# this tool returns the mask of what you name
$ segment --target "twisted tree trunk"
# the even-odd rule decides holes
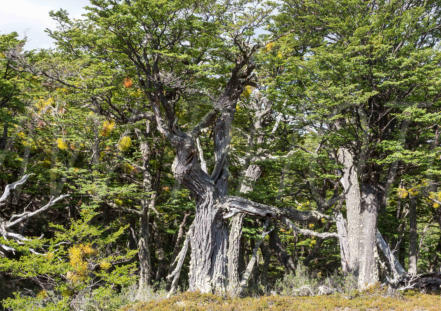
[[[213,191],[208,191],[201,196],[197,203],[194,223],[195,225],[190,237],[191,249],[189,284],[189,291],[199,291],[205,293],[213,292],[218,293],[225,293],[226,289],[226,272],[228,233],[228,228],[227,223],[223,220],[221,211],[215,205],[215,196]]]

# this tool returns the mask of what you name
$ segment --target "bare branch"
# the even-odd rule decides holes
[[[236,213],[240,212],[246,214],[264,217],[271,216],[269,217],[280,218],[285,217],[292,220],[297,221],[313,221],[324,218],[327,219],[332,220],[332,217],[321,213],[317,211],[298,211],[298,210],[286,207],[287,208],[280,209],[274,206],[267,205],[255,202],[244,198],[233,196],[226,196],[220,203],[222,208],[228,213]]]
[[[252,256],[242,276],[242,278],[240,282],[240,289],[242,292],[245,287],[246,287],[250,277],[258,258],[258,250],[265,238],[272,230],[267,230],[269,222],[269,221],[268,217],[265,221],[263,231],[261,235],[260,239],[255,245]]]
[[[395,284],[403,278],[407,273],[393,253],[384,239],[379,230],[377,230],[376,235],[376,241],[378,246],[388,261],[392,271],[393,279],[389,281],[393,284]]]
[[[201,167],[202,170],[206,173],[208,173],[207,166],[207,164],[204,157],[202,146],[201,146],[199,138],[196,138],[196,145],[198,150],[198,154]]]
[[[24,184],[27,180],[32,174],[26,174],[19,180],[11,184],[6,185],[3,195],[0,198],[0,203],[3,203],[9,197],[11,190],[15,190],[18,187]]]
[[[337,233],[329,232],[325,232],[321,233],[307,229],[303,229],[298,227],[291,221],[287,218],[283,216],[283,220],[286,225],[292,230],[297,233],[299,233],[303,235],[312,236],[322,239],[325,239],[333,237],[334,238],[339,238],[339,236]]]
[[[167,296],[169,297],[176,291],[177,283],[179,280],[181,270],[186,256],[188,251],[189,246],[190,238],[189,238],[192,232],[193,228],[193,224],[192,224],[186,235],[183,246],[177,257],[175,259],[172,265],[176,264],[176,266],[174,270],[165,278],[168,280],[173,279],[172,281],[170,290]]]
[[[22,222],[45,211],[54,205],[59,201],[69,196],[70,195],[64,194],[66,195],[60,195],[59,197],[55,198],[51,198],[49,202],[47,204],[40,208],[32,212],[26,212],[22,213],[19,218],[17,215],[14,215],[10,218],[16,220],[9,221],[6,223],[5,228],[8,229],[12,227],[17,224]]]
[[[192,129],[191,134],[192,137],[197,137],[203,129],[209,126],[214,123],[219,112],[217,109],[212,109],[214,110],[209,111],[196,126]]]
[[[108,205],[113,208],[116,209],[132,214],[134,214],[140,216],[142,215],[142,211],[140,210],[133,209],[118,205],[112,202],[107,202]]]

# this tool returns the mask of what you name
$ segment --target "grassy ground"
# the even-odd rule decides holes
[[[166,311],[170,310],[195,311],[203,310],[222,311],[233,311],[271,310],[280,311],[284,310],[313,311],[327,310],[332,311],[353,311],[357,310],[370,311],[441,311],[441,295],[409,294],[392,297],[387,297],[376,293],[372,294],[362,294],[352,298],[346,297],[339,295],[303,297],[269,296],[253,298],[242,298],[230,299],[207,294],[189,293],[184,293],[167,299],[162,299],[153,301],[146,303],[141,303],[123,308],[122,311]]]

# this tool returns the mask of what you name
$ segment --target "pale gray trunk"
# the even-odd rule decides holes
[[[409,274],[416,275],[417,273],[418,238],[417,229],[417,223],[416,206],[416,202],[415,198],[411,198],[410,202],[409,211],[409,266],[408,270]]]
[[[140,149],[142,157],[143,183],[143,189],[145,197],[141,200],[141,209],[139,217],[139,223],[140,227],[138,245],[139,271],[138,289],[137,294],[137,299],[143,300],[150,284],[151,272],[151,256],[149,244],[149,238],[150,234],[149,229],[149,214],[151,209],[154,209],[156,202],[156,194],[153,190],[152,181],[153,183],[153,177],[149,170],[149,162],[152,152],[152,148],[149,148],[147,137],[150,133],[150,121],[146,119],[146,131],[142,134],[140,130],[136,130],[135,132],[140,142]]]
[[[239,272],[240,248],[242,232],[242,227],[244,215],[243,212],[233,216],[231,223],[231,227],[229,235],[228,254],[228,294],[232,296],[236,296],[240,294],[240,276]]]
[[[336,222],[337,232],[339,236],[339,241],[341,261],[342,271],[345,274],[350,272],[349,263],[350,259],[349,254],[349,239],[347,229],[347,225],[346,221],[340,211],[336,216]]]
[[[203,293],[225,293],[226,289],[226,268],[227,256],[228,228],[224,220],[220,211],[216,208],[214,195],[212,191],[207,191],[197,202],[195,219],[194,222],[195,226],[191,233],[190,241],[191,245],[190,273],[189,278],[189,291],[199,291]]]
[[[144,209],[140,218],[140,236],[138,242],[138,255],[140,268],[139,273],[138,291],[137,295],[137,299],[142,300],[145,294],[149,287],[151,271],[150,253],[148,241],[149,237],[149,220],[148,209]]]
[[[243,213],[239,213],[232,218],[229,236],[228,253],[228,292],[230,296],[239,296],[242,289],[240,285],[239,263],[241,239],[244,214]],[[250,164],[243,175],[244,177],[240,185],[239,192],[245,194],[250,192],[253,190],[253,186],[256,180],[260,177],[261,169],[258,165]]]
[[[370,286],[371,286],[378,282],[378,275],[377,266],[375,258],[377,222],[377,211],[378,213],[379,202],[376,191],[370,185],[365,185],[362,189],[362,201],[361,224],[361,229],[359,237],[360,244],[359,253],[359,264],[358,287],[360,289],[365,289]]]
[[[372,186],[367,184],[361,187],[358,180],[358,174],[353,156],[348,149],[342,148],[338,150],[338,161],[343,164],[343,175],[340,181],[344,189],[347,213],[347,243],[345,242],[344,233],[344,224],[340,219],[339,229],[343,235],[341,239],[341,255],[345,260],[346,270],[357,277],[359,289],[364,289],[374,284],[378,281],[378,271],[375,257],[376,245],[377,215],[380,203],[376,192]]]
[[[347,270],[351,273],[358,275],[359,245],[360,233],[361,197],[360,186],[358,180],[358,176],[352,155],[348,149],[342,148],[338,150],[338,159],[343,165],[343,174],[341,181],[345,194],[345,198],[347,213],[347,231],[348,243],[347,241],[348,250],[347,254],[342,254],[342,258],[347,258]]]
[[[384,255],[388,262],[391,269],[392,275],[392,279],[388,281],[394,284],[398,282],[402,277],[406,275],[406,272],[394,254],[391,250],[389,246],[384,239],[378,229],[376,232],[376,239],[377,245],[380,249]]]

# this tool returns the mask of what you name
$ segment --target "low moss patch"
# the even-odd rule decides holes
[[[121,311],[166,311],[170,310],[195,311],[203,310],[222,311],[230,311],[269,310],[280,311],[284,310],[303,311],[318,311],[322,310],[331,311],[354,311],[356,310],[365,311],[441,311],[441,296],[437,295],[415,294],[396,297],[387,297],[379,295],[372,295],[366,294],[351,298],[339,295],[307,297],[272,296],[241,298],[224,298],[209,294],[203,294],[186,292],[167,299],[157,300],[145,303],[141,303],[124,307]]]

